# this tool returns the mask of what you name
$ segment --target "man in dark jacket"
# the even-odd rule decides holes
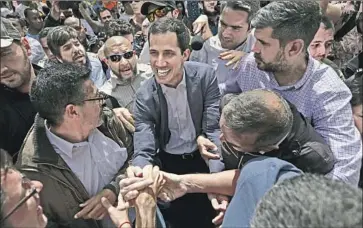
[[[1,17],[1,60],[0,89],[0,147],[8,151],[15,161],[16,159],[16,155],[26,134],[33,123],[34,117],[36,113],[30,102],[28,93],[30,88],[30,81],[35,78],[35,70],[31,64],[27,54],[30,50],[30,46],[26,39],[22,38],[19,33],[9,20]]]
[[[258,89],[251,91],[245,92],[239,95],[226,95],[222,100],[223,109],[220,124],[222,135],[222,154],[226,169],[232,169],[241,168],[248,160],[262,155],[272,157],[276,157],[294,164],[298,168],[305,172],[325,174],[333,169],[335,161],[332,151],[320,135],[314,129],[311,125],[297,110],[294,105],[288,102],[277,93],[267,90]]]
[[[111,110],[103,110],[105,96],[101,95],[89,77],[89,69],[71,64],[59,64],[52,67],[41,70],[32,84],[30,95],[30,99],[38,114],[35,118],[35,122],[25,139],[19,155],[17,165],[29,178],[40,181],[44,184],[43,190],[40,194],[41,202],[44,211],[48,218],[48,226],[56,225],[64,227],[110,227],[112,223],[107,216],[107,212],[101,203],[101,197],[106,197],[112,205],[116,201],[119,191],[118,184],[115,180],[116,176],[120,175],[127,166],[133,151],[133,145],[132,136],[115,116]]]

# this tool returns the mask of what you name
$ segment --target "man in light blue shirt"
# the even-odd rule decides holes
[[[332,68],[315,60],[307,54],[307,48],[319,27],[321,18],[319,4],[315,1],[281,1],[271,3],[261,9],[253,19],[251,23],[255,30],[254,34],[257,41],[252,49],[252,53],[242,59],[238,70],[229,72],[224,93],[236,93],[261,88],[270,89],[279,93],[287,100],[295,105],[299,112],[303,114],[305,118],[309,119],[317,132],[323,137],[332,150],[337,161],[334,168],[327,176],[355,185],[358,184],[362,153],[362,142],[358,131],[354,125],[352,111],[350,105],[351,93]]]

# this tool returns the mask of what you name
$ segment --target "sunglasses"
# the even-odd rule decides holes
[[[134,55],[134,51],[128,51],[128,52],[121,54],[115,54],[108,57],[108,59],[109,59],[113,62],[118,62],[123,58],[127,59],[131,59],[133,56]]]
[[[154,22],[155,20],[155,16],[159,18],[161,18],[165,16],[170,12],[174,10],[173,8],[169,7],[163,7],[159,8],[151,12],[147,15],[147,17],[150,22]]]
[[[1,219],[0,224],[4,223],[6,219],[7,219],[19,209],[25,202],[36,194],[38,193],[36,189],[33,186],[32,188],[31,180],[26,177],[23,174],[22,179],[22,187],[28,189],[30,189],[30,194],[26,196],[22,199],[12,208],[8,214],[4,216],[2,220]]]

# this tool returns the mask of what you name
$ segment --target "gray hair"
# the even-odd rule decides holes
[[[78,39],[78,35],[77,31],[73,28],[69,26],[59,26],[54,28],[50,31],[49,32],[47,36],[47,43],[50,50],[55,56],[60,56],[60,47],[67,43],[70,39]]]
[[[85,67],[78,66],[74,64],[66,63],[57,63],[50,67],[40,70],[36,78],[32,84],[30,94],[30,99],[34,107],[41,117],[47,120],[50,125],[56,126],[62,123],[65,110],[67,104],[82,105],[86,96],[86,93],[84,89],[84,82],[89,79],[90,70]]]
[[[254,216],[251,221],[251,228],[298,227],[343,227],[345,228],[362,227],[362,193],[361,189],[351,186],[343,182],[332,180],[322,176],[311,174],[307,174],[293,178],[285,180],[279,184],[275,185],[260,201],[256,208]]]
[[[290,41],[297,39],[303,39],[306,50],[314,37],[320,25],[321,17],[319,3],[314,0],[302,0],[300,1],[280,1],[272,2],[260,9],[252,20],[252,27],[259,29],[271,27],[273,30],[272,37],[279,40],[281,47],[285,46]]]
[[[258,133],[259,135],[256,141],[257,146],[265,146],[274,144],[278,142],[291,131],[293,120],[293,115],[290,107],[286,100],[277,93],[267,90],[258,89],[250,91],[244,92],[237,96],[227,103],[223,109],[223,116],[226,122],[226,126],[238,134],[249,133]],[[270,102],[272,98],[274,102],[278,102],[276,106],[271,106]]]

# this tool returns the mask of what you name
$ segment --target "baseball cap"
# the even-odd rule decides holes
[[[1,37],[0,46],[2,48],[9,47],[15,39],[16,40],[21,40],[21,36],[19,32],[12,24],[10,20],[3,18],[1,18],[1,26],[0,33]]]
[[[144,2],[141,8],[141,14],[146,15],[144,16],[148,15],[149,11],[147,10],[149,10],[149,6],[152,5],[161,6],[159,7],[169,6],[175,9],[177,8],[175,1],[146,1],[148,2]]]

